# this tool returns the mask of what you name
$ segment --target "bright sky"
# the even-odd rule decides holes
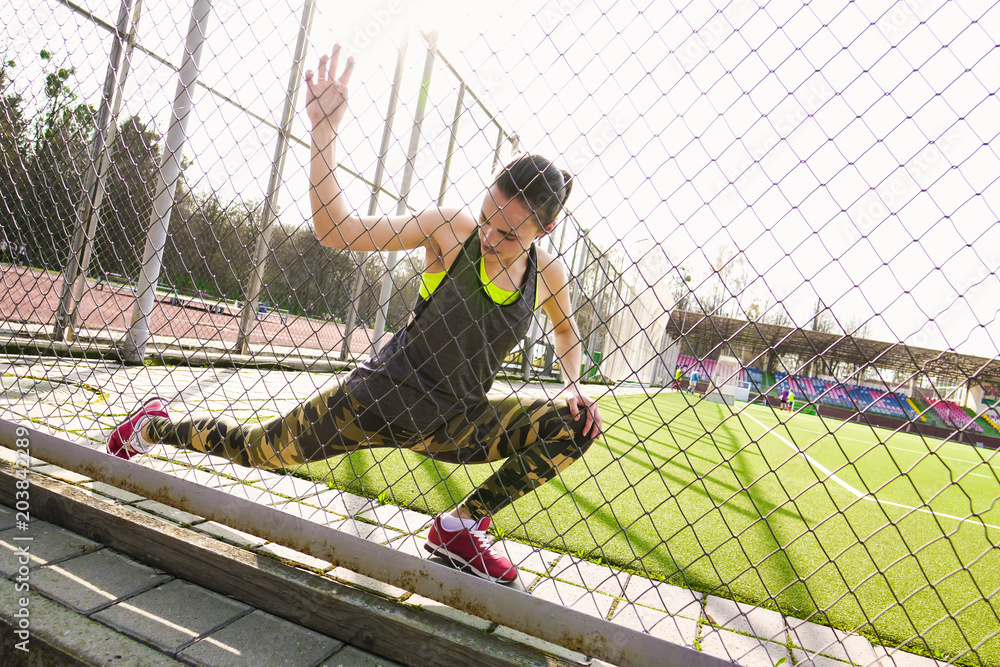
[[[873,337],[988,356],[998,355],[997,296],[1000,292],[1000,162],[994,142],[1000,110],[1000,9],[987,2],[900,1],[799,3],[790,1],[594,2],[579,0],[498,3],[363,1],[320,4],[308,66],[336,39],[355,52],[358,62],[341,160],[372,177],[398,45],[412,27],[437,30],[444,53],[527,149],[553,157],[577,176],[570,207],[600,246],[641,254],[655,244],[700,281],[721,247],[733,247],[758,279],[747,299],[782,301],[798,325],[808,322],[818,297],[844,322],[871,320]],[[201,79],[272,121],[280,117],[300,7],[218,0]],[[212,186],[235,197],[263,197],[275,134],[201,90],[186,155]],[[108,38],[51,0],[47,7],[13,9],[24,28],[16,38],[36,51],[63,39],[79,74],[78,90],[98,89],[104,77]],[[420,208],[436,199],[456,96],[454,79],[439,65],[430,82],[430,104],[411,204]],[[467,105],[447,203],[478,206],[489,175],[496,133],[485,114]],[[136,57],[125,96],[130,109],[166,128],[176,78],[146,57]],[[178,63],[191,5],[150,3],[140,22],[140,43]],[[413,35],[389,167],[394,190],[398,188],[422,68],[423,42]],[[281,203],[286,224],[306,219],[305,150],[297,147],[289,157]],[[89,6],[113,24],[118,5],[105,0]],[[368,209],[365,189],[353,186],[348,193],[356,208]],[[301,96],[295,133],[306,137]]]

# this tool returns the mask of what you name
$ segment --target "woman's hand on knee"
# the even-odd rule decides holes
[[[574,421],[584,420],[582,434],[586,437],[595,439],[601,435],[603,428],[603,421],[596,401],[582,393],[578,385],[574,384],[565,387],[561,393],[569,408]]]

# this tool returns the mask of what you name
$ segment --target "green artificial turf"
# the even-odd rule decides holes
[[[494,525],[507,536],[609,563],[649,577],[748,602],[864,634],[877,641],[968,663],[1000,666],[1000,510],[1000,455],[988,450],[806,415],[792,416],[755,405],[731,408],[674,391],[654,395],[606,396],[600,404],[607,425],[605,437],[558,478],[497,514]],[[491,465],[451,466],[408,452],[378,450],[361,452],[308,466],[309,477],[432,514],[449,509],[492,472]]]

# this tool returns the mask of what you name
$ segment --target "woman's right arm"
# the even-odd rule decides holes
[[[361,251],[391,251],[424,247],[440,258],[453,251],[454,240],[467,236],[468,230],[460,229],[476,223],[463,211],[432,208],[420,213],[400,216],[361,216],[348,203],[336,175],[338,133],[347,108],[348,86],[354,67],[353,58],[349,58],[341,77],[336,78],[340,49],[337,44],[330,56],[322,55],[317,73],[307,72],[307,113],[311,122],[310,197],[316,236],[324,246]]]

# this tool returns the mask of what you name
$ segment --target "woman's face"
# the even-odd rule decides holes
[[[534,240],[541,238],[544,234],[529,207],[518,198],[508,198],[494,186],[488,191],[483,203],[480,219],[479,234],[483,256],[495,256],[505,264],[509,264],[516,259],[530,247]]]

